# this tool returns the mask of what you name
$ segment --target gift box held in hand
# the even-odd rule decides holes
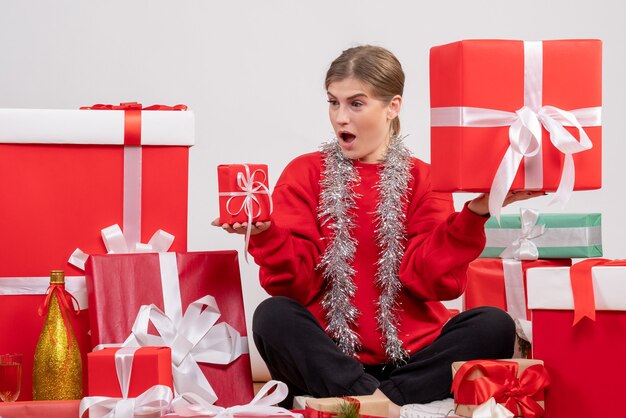
[[[512,258],[520,260],[538,259],[602,257],[601,213],[581,214],[542,214],[530,209],[522,209],[520,215],[501,215],[499,222],[494,218],[490,218],[485,225],[486,241],[485,250],[481,253],[480,258]]]
[[[464,362],[453,362],[452,367],[453,380],[452,389],[456,406],[455,411],[459,416],[471,417],[474,410],[480,405],[492,398],[507,409],[517,416],[528,418],[540,417],[544,415],[544,390],[551,382],[541,360],[513,359],[511,360],[475,360]]]
[[[115,254],[90,256],[86,266],[87,289],[89,298],[92,340],[94,346],[105,343],[125,343],[133,331],[133,342],[129,345],[166,345],[172,348],[174,383],[176,391],[201,393],[206,398],[218,397],[217,405],[228,406],[248,403],[252,397],[252,379],[247,344],[245,320],[237,254],[234,250],[191,253]],[[175,344],[179,335],[183,336],[191,344]],[[166,328],[151,327],[163,322]],[[189,377],[185,374],[191,370]]]
[[[533,319],[533,356],[543,359],[552,380],[552,384],[546,394],[546,413],[549,418],[596,417],[621,415],[624,387],[623,376],[626,371],[626,297],[626,260],[606,261],[599,259],[590,259],[575,264],[570,268],[563,267],[530,269],[528,273],[528,297]],[[607,264],[591,267],[597,263]]]
[[[564,203],[572,190],[597,189],[601,187],[601,112],[602,96],[601,40],[555,40],[534,42],[511,40],[467,40],[430,48],[431,147],[432,179],[433,190],[445,191],[489,192],[497,211],[490,210],[496,218],[507,191],[524,189],[555,191],[559,202]]]
[[[261,222],[270,220],[271,204],[268,186],[267,164],[230,164],[218,166],[218,180],[220,211],[220,224],[230,224],[248,222]]]

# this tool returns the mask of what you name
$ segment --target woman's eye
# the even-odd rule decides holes
[[[337,100],[329,99],[328,98],[328,103],[329,103],[334,106],[338,105],[338,101]]]
[[[363,103],[361,102],[356,101],[358,102],[354,102],[353,101],[352,106],[358,108],[363,106]]]

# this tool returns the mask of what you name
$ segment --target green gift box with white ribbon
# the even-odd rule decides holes
[[[486,241],[486,247],[479,257],[486,258],[511,258],[521,260],[566,258],[586,258],[602,256],[601,220],[601,214],[597,213],[571,214],[539,214],[536,210],[522,209],[520,215],[502,215],[499,224],[495,218],[491,218],[485,225]]]

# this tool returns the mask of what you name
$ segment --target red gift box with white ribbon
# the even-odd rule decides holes
[[[220,223],[232,224],[236,223],[266,221],[270,219],[271,207],[271,201],[268,186],[268,169],[266,164],[225,164],[218,166],[218,182],[220,213]]]
[[[0,339],[0,352],[19,352],[24,354],[23,385],[19,400],[31,400],[32,356],[44,319],[37,316],[37,309],[47,286],[49,270],[64,269],[70,285],[73,276],[83,276],[82,270],[67,263],[68,258],[77,247],[90,254],[107,252],[99,230],[114,224],[121,225],[133,250],[137,243],[147,242],[155,231],[163,229],[177,236],[172,250],[186,251],[187,216],[188,151],[194,140],[194,115],[182,106],[152,106],[145,108],[135,102],[118,106],[93,106],[97,109],[71,110],[39,109],[0,109],[0,206],[2,210],[0,229],[6,237],[0,243],[0,252],[3,256],[0,271],[0,333],[14,337]],[[74,329],[86,364],[87,312],[83,311],[74,322]],[[16,323],[20,324],[20,334],[13,332]],[[87,309],[86,297],[80,308]]]
[[[541,267],[552,267],[571,266],[571,259],[530,260],[499,259],[481,258],[470,262],[467,272],[468,281],[464,296],[464,310],[485,306],[493,306],[509,312],[514,319],[531,319],[530,311],[527,307],[527,294],[526,290],[527,284],[527,271],[532,268]]]
[[[237,255],[236,251],[213,251],[209,252],[174,253],[170,252],[155,253],[91,255],[86,263],[86,280],[90,311],[92,346],[103,344],[123,344],[127,346],[169,346],[172,350],[172,362],[175,393],[191,392],[222,406],[229,406],[248,403],[253,395],[251,370],[246,333],[245,316]]]
[[[533,357],[543,359],[553,383],[546,393],[546,416],[551,418],[611,416],[620,411],[624,387],[623,376],[626,371],[626,297],[626,260],[615,260],[589,259],[575,264],[571,267],[537,268],[528,270],[528,299],[533,321]]]
[[[523,41],[515,40],[466,40],[431,48],[430,57],[431,143],[432,185],[436,191],[490,192],[490,212],[497,217],[508,190],[532,189],[557,192],[554,198],[561,203],[566,202],[572,190],[597,189],[601,187],[601,116],[602,94],[601,41],[590,39],[576,40]]]

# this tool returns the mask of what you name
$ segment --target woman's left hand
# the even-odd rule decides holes
[[[522,190],[518,191],[512,191],[507,194],[503,203],[503,207],[512,203],[546,195],[546,193],[542,191],[529,191]],[[468,207],[473,213],[483,216],[487,215],[489,212],[488,201],[489,203],[489,193],[484,193],[469,202]]]

